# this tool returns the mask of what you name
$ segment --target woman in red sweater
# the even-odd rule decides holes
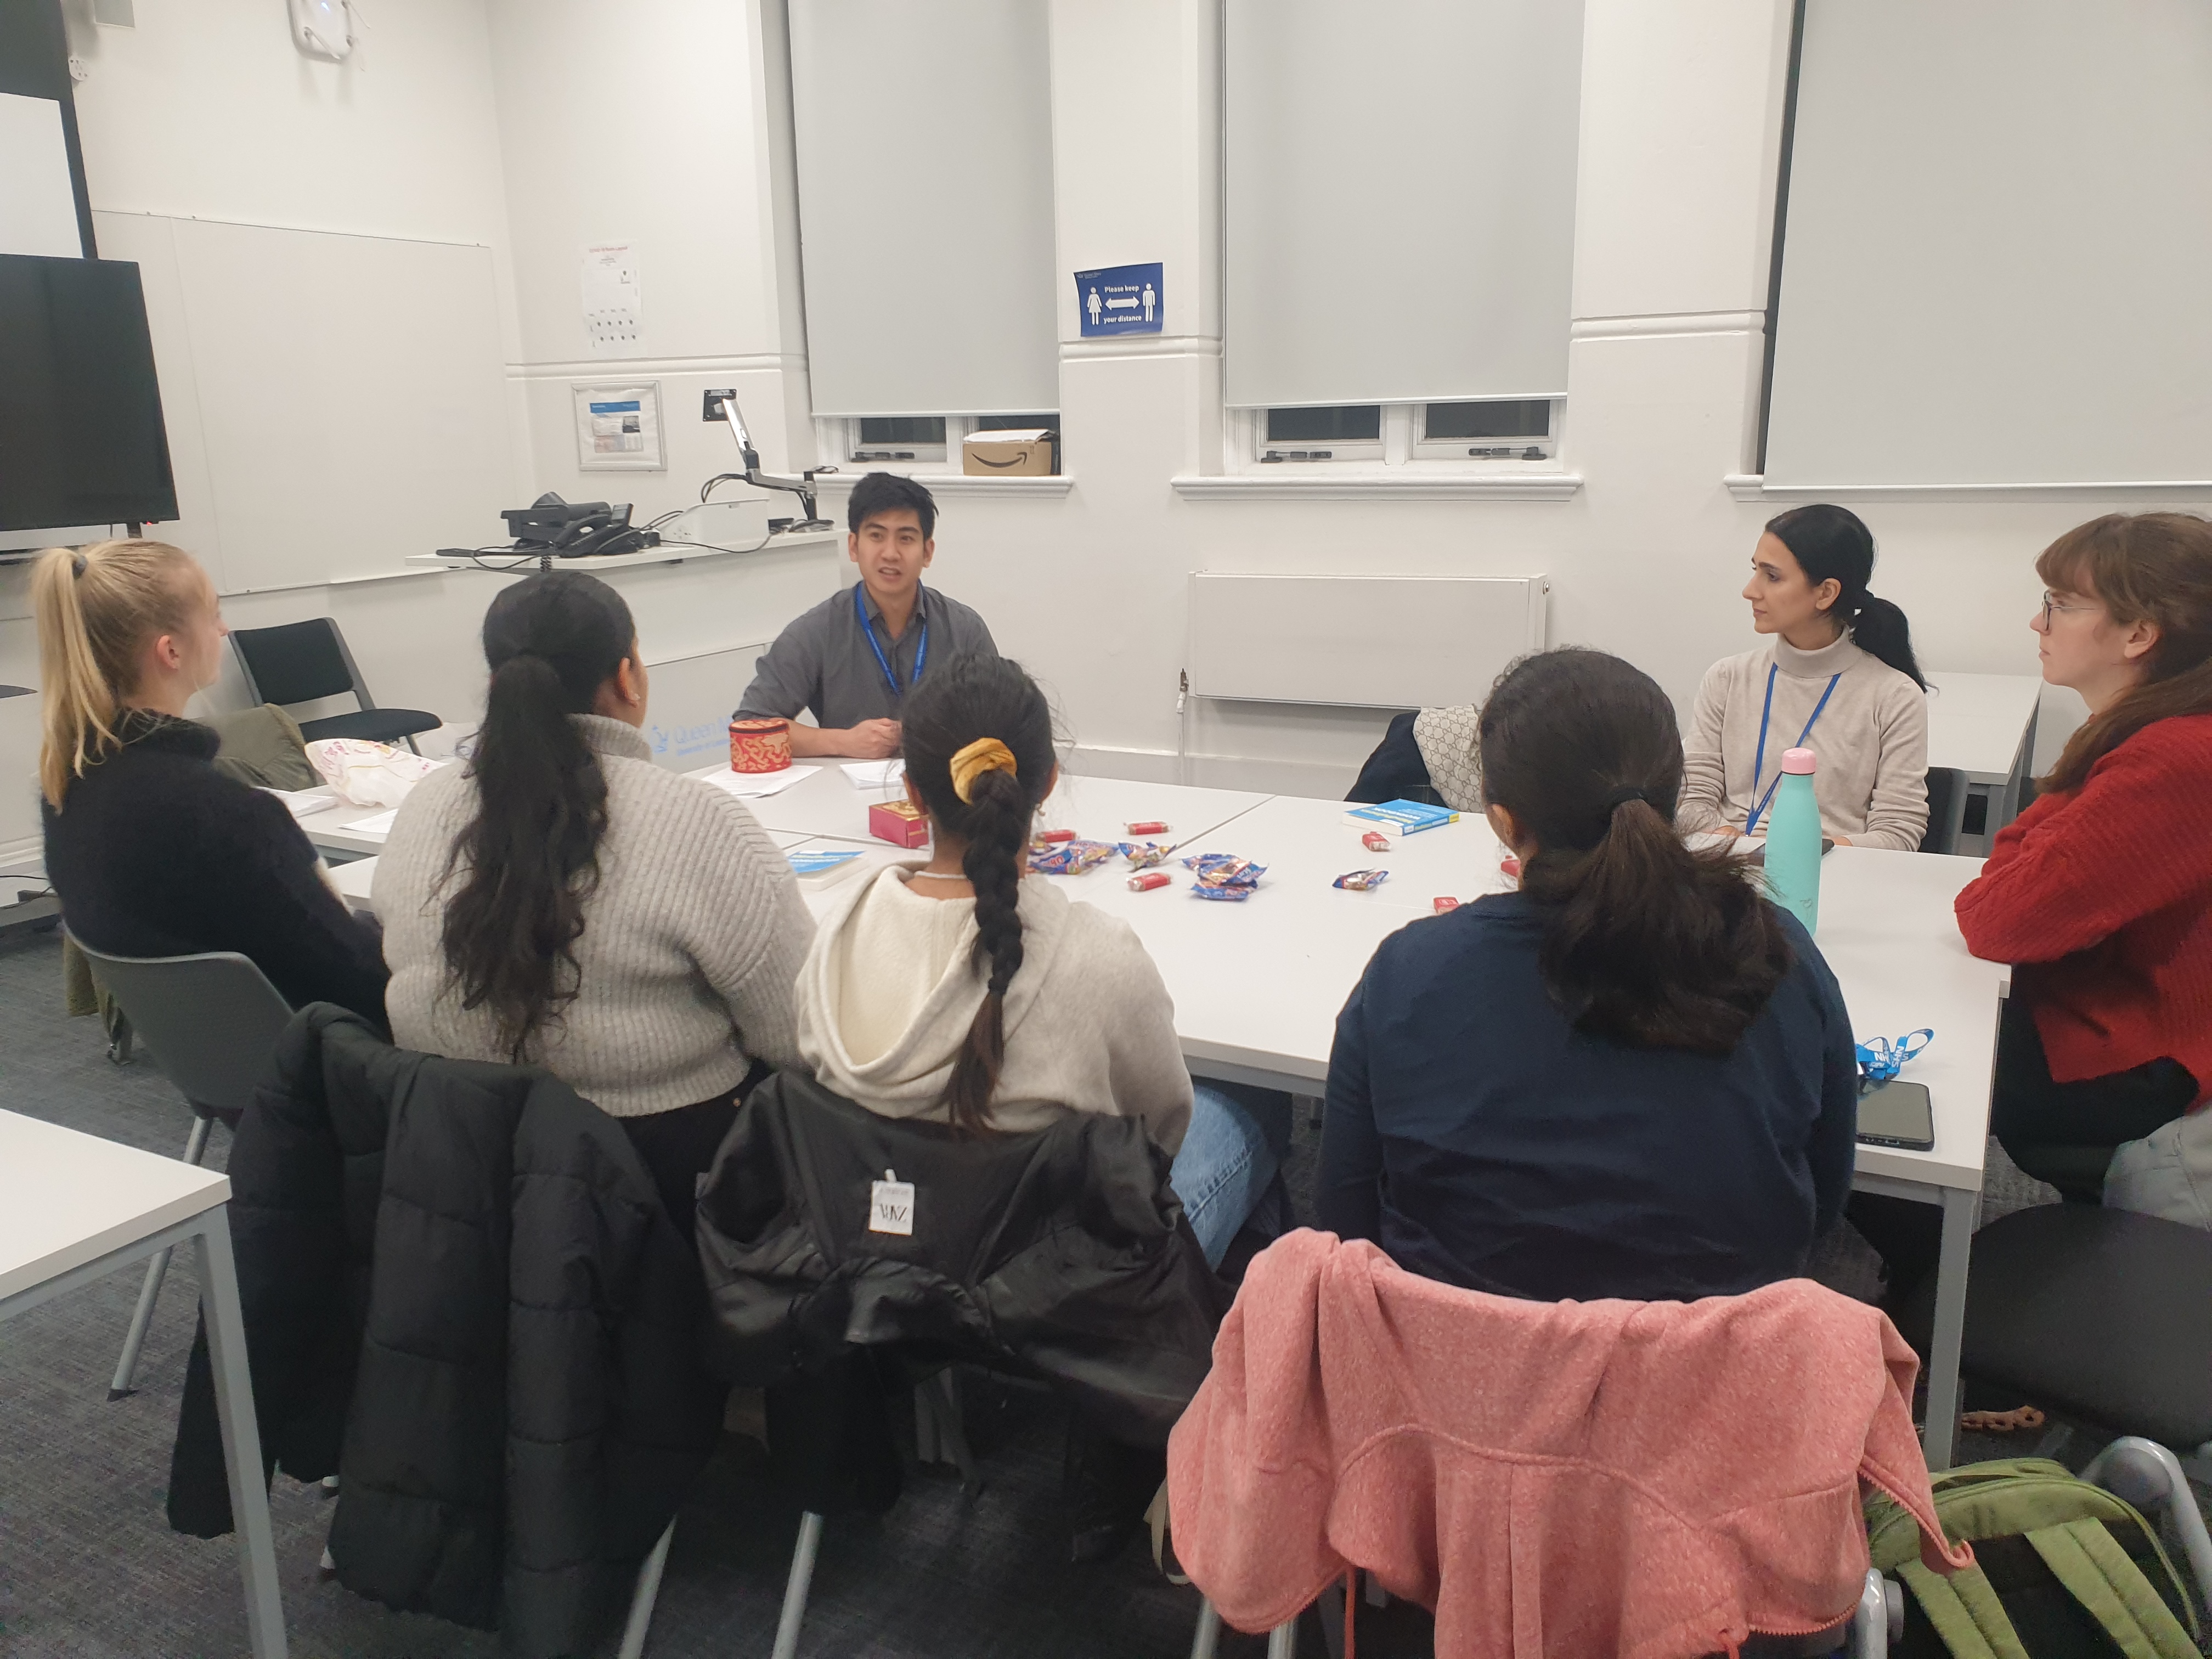
[[[2098,1202],[2115,1149],[2177,1119],[2212,1094],[2212,524],[2182,514],[2103,516],[2057,538],[2037,561],[2046,602],[2034,618],[2045,680],[2080,692],[2091,716],[2073,735],[2033,805],[2000,834],[1983,873],[1958,896],[1955,913],[1973,954],[2018,965],[2000,1032],[1991,1127],[2017,1164],[2074,1200]]]

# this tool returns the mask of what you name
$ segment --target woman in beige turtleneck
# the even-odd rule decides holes
[[[1840,507],[1819,503],[1792,509],[1769,521],[1753,553],[1752,577],[1745,590],[1758,633],[1773,636],[1771,643],[1715,664],[1705,674],[1685,750],[1686,774],[1675,822],[1684,830],[1723,829],[1763,836],[1784,750],[1802,745],[1816,752],[1815,792],[1825,835],[1838,844],[1908,851],[1918,848],[1928,822],[1926,686],[1914,659],[1906,619],[1899,607],[1867,592],[1875,556],[1872,536],[1857,516]]]

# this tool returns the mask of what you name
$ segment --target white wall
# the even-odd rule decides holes
[[[986,609],[1000,644],[1047,678],[1091,765],[1135,775],[1174,775],[1185,573],[1193,568],[1482,574],[1546,572],[1553,579],[1552,638],[1620,652],[1650,669],[1686,708],[1706,665],[1752,642],[1739,591],[1759,526],[1784,503],[1735,501],[1722,482],[1753,459],[1789,9],[1785,0],[1589,0],[1572,343],[1561,460],[1584,484],[1565,502],[1411,500],[1384,489],[1356,500],[1184,499],[1168,479],[1219,470],[1218,9],[1212,0],[1138,0],[1115,9],[1054,0],[1054,143],[1061,270],[1159,258],[1168,262],[1165,335],[1080,343],[1070,293],[1062,295],[1062,452],[1074,485],[1064,500],[949,495],[934,574],[948,590]],[[2060,530],[2116,502],[1868,504],[1884,555],[1875,586],[1912,614],[1925,663],[1957,670],[2033,673],[2032,555]],[[1188,734],[1191,781],[1339,792],[1381,729],[1380,716],[1228,703],[1194,709]],[[2071,725],[2062,693],[2045,744]],[[1377,267],[1388,277],[1388,226],[1377,226]]]
[[[1583,483],[1568,501],[1186,497],[1170,479],[1221,471],[1218,0],[1051,1],[1064,455],[1073,485],[1064,497],[947,488],[933,579],[986,612],[1000,642],[1048,681],[1090,767],[1170,777],[1187,744],[1192,780],[1340,792],[1381,726],[1376,715],[1237,704],[1175,711],[1192,568],[1550,575],[1552,636],[1632,656],[1686,705],[1705,665],[1751,641],[1737,589],[1759,525],[1783,503],[1735,498],[1722,481],[1753,461],[1789,0],[1588,0],[1572,342],[1560,461]],[[696,418],[702,388],[737,385],[771,468],[812,462],[781,0],[380,0],[356,64],[341,69],[299,58],[270,0],[137,0],[136,31],[98,29],[68,0],[91,78],[78,88],[91,187],[97,208],[486,245],[496,268],[510,421],[505,495],[634,499],[644,514],[681,505],[734,459],[726,433]],[[1884,553],[1875,586],[1911,614],[1924,663],[1954,670],[2033,673],[2033,552],[2064,527],[2124,501],[2004,498],[1862,502]],[[473,635],[492,578],[436,574],[231,600],[234,623],[337,614],[382,699],[471,715],[481,685]],[[577,380],[659,380],[672,464],[663,474],[583,473],[575,467],[568,389]],[[686,566],[653,583],[651,658],[703,655],[758,637],[740,561]],[[1067,271],[1156,258],[1168,266],[1165,334],[1081,343]],[[577,269],[584,246],[626,240],[642,270],[644,340],[635,360],[595,358],[583,342]],[[19,576],[0,573],[0,681],[34,676]],[[0,847],[32,831],[27,794],[0,791]],[[2044,758],[2075,718],[2062,694],[2045,709]],[[0,768],[23,779],[32,759],[0,732]],[[1388,226],[1377,226],[1376,265],[1387,304]],[[395,527],[393,563],[416,541]]]
[[[352,58],[343,65],[309,61],[294,50],[283,7],[260,0],[142,0],[132,29],[94,26],[88,0],[64,0],[71,47],[89,71],[75,93],[92,206],[105,217],[148,215],[412,241],[479,245],[491,250],[499,313],[510,339],[513,309],[489,32],[481,0],[379,0]],[[336,616],[381,701],[466,713],[481,694],[470,660],[467,578],[436,575],[307,587],[225,599],[228,621],[245,627],[322,613]],[[155,532],[209,551],[210,567],[222,575],[220,497],[249,518],[285,493],[285,444],[210,458],[198,417],[198,388],[169,374],[185,323],[155,307],[153,322],[184,520]],[[34,752],[15,720],[0,736],[0,850],[35,836]],[[0,569],[0,680],[36,684],[35,653],[22,569]],[[299,536],[313,539],[319,517],[393,511],[374,477],[360,477],[346,494],[300,513]],[[314,354],[303,352],[298,380],[269,386],[271,407],[291,417],[322,390],[308,379]],[[393,528],[392,568],[413,545],[403,526]],[[210,696],[216,706],[239,700],[234,676]],[[503,458],[514,445],[503,430],[486,453]],[[202,364],[219,379],[230,363]]]

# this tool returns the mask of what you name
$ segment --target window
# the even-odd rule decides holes
[[[1479,467],[1484,464],[1549,462],[1557,457],[1555,399],[1525,398],[1279,407],[1228,411],[1231,471],[1249,465],[1353,462],[1395,467],[1410,463],[1455,462]]]
[[[1551,398],[1431,402],[1419,406],[1420,426],[1413,453],[1421,459],[1464,457],[1480,460],[1545,460],[1557,453],[1552,441],[1553,407]]]
[[[1378,404],[1276,408],[1265,410],[1260,460],[1270,463],[1346,459],[1380,459],[1382,452],[1382,408]]]
[[[855,421],[895,411],[1028,410],[1058,400],[1057,298],[1063,281],[1055,253],[1048,8],[1031,0],[972,0],[921,5],[909,0],[792,0],[789,9],[793,112],[810,390],[817,413]],[[962,183],[948,189],[921,183],[945,158],[960,158]],[[948,427],[936,446],[957,462],[959,433]],[[917,140],[916,98],[927,94],[926,140]],[[899,251],[896,280],[885,280],[884,249]],[[920,441],[878,447],[921,451]]]
[[[1395,461],[1392,405],[1413,410],[1427,400],[1515,398],[1565,392],[1568,355],[1584,6],[1528,3],[1528,0],[1427,0],[1407,5],[1352,5],[1339,0],[1224,0],[1223,44],[1223,400],[1230,408],[1277,411],[1297,405],[1383,405],[1380,434],[1386,464]],[[1386,134],[1389,161],[1379,166],[1374,137]]]
[[[890,461],[944,459],[946,453],[946,418],[942,416],[864,416],[849,422],[854,434],[848,458],[857,461]]]
[[[864,465],[888,465],[890,470],[929,476],[962,471],[962,441],[971,432],[1047,429],[1058,433],[1059,417],[1056,412],[969,416],[817,417],[823,453],[842,454],[847,460]],[[1054,442],[1054,473],[1060,471],[1057,436]]]

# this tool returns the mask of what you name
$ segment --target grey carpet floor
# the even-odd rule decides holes
[[[246,1651],[235,1547],[171,1534],[161,1516],[168,1455],[195,1316],[193,1263],[180,1256],[164,1291],[140,1363],[137,1393],[110,1404],[106,1389],[136,1297],[140,1274],[126,1271],[0,1325],[0,1655],[76,1659],[192,1659]],[[1140,1547],[1100,1567],[1066,1565],[1058,1475],[1062,1420],[1041,1396],[1013,1392],[970,1422],[988,1484],[971,1498],[951,1479],[921,1475],[887,1517],[832,1522],[823,1544],[802,1650],[811,1658],[1117,1659],[1187,1652],[1198,1597],[1164,1582]],[[111,1066],[95,1021],[62,1016],[58,945],[52,935],[0,939],[0,1106],[173,1157],[181,1150],[189,1115],[151,1063]],[[755,1443],[730,1435],[680,1520],[647,1653],[737,1658],[769,1653],[797,1518],[763,1480]],[[396,1615],[315,1576],[330,1510],[320,1493],[279,1476],[270,1497],[291,1651],[318,1659],[495,1659],[497,1638],[421,1617]],[[1878,1273],[1863,1243],[1846,1236],[1824,1256],[1820,1276],[1837,1287],[1869,1295]],[[2055,1197],[2020,1176],[1992,1146],[1986,1214]],[[1302,1213],[1310,1213],[1315,1127],[1302,1116],[1287,1178]],[[2024,1449],[1972,1437],[1964,1456],[2014,1455]],[[1224,1659],[1257,1656],[1264,1644],[1225,1633]],[[210,1162],[221,1166],[228,1138],[218,1131]]]

